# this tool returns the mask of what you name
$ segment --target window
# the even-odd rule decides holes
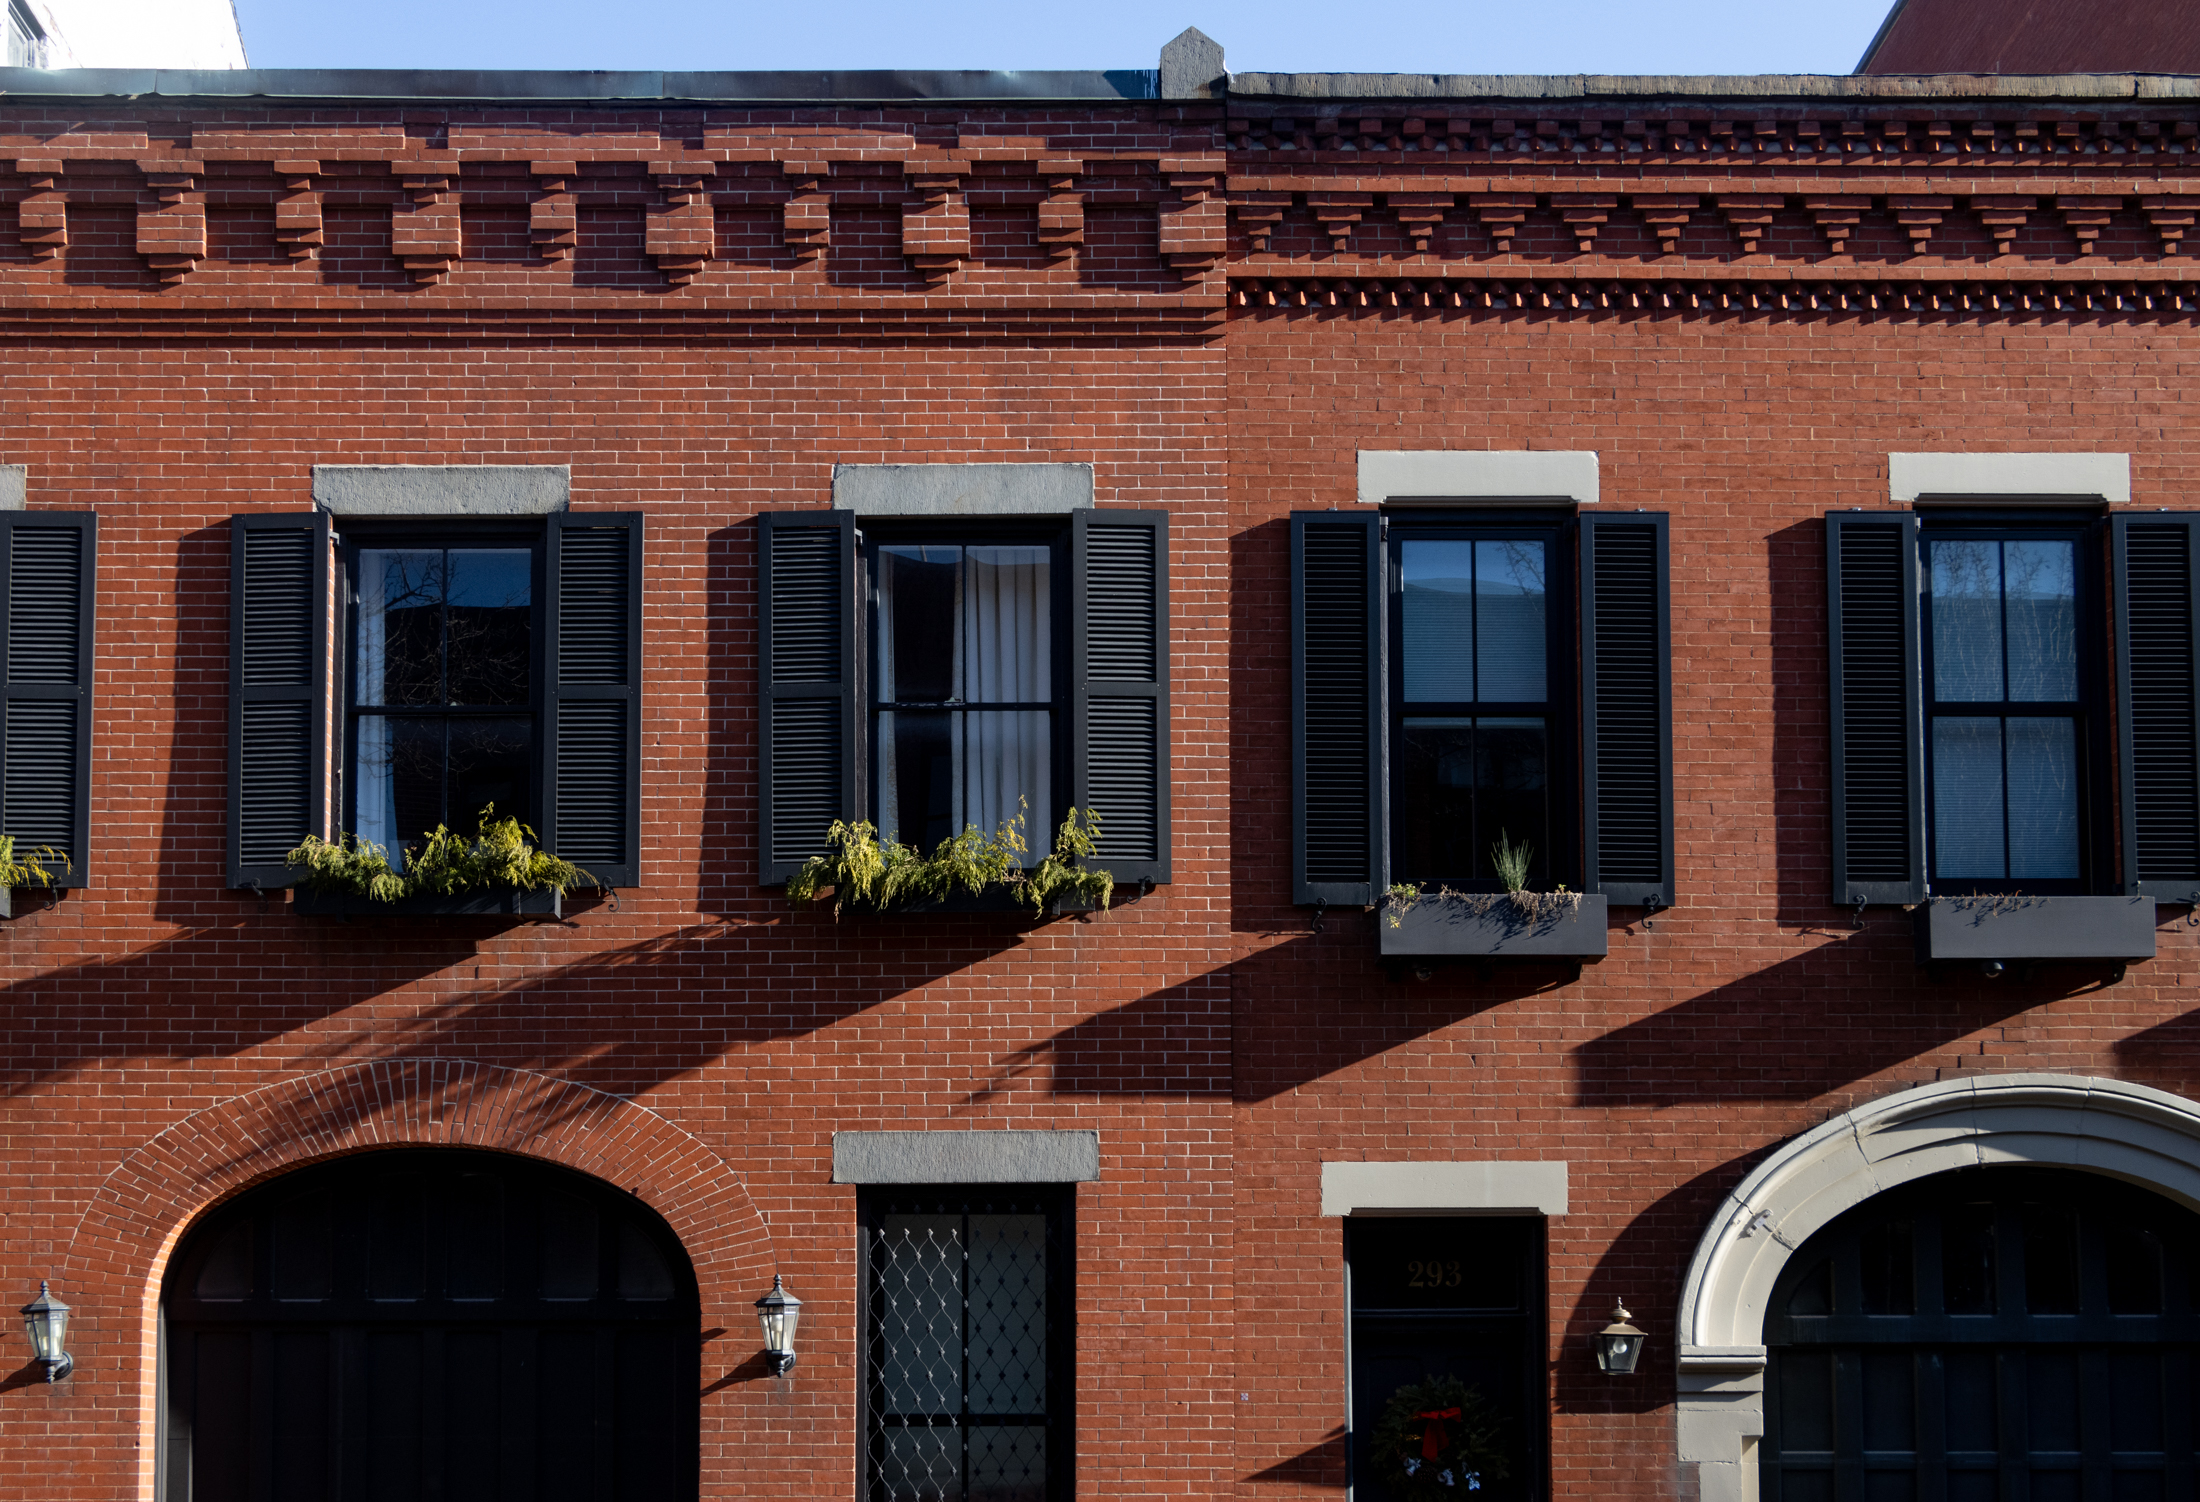
[[[91,512],[0,511],[0,619],[5,621],[5,666],[0,695],[5,730],[0,732],[0,835],[14,836],[18,855],[50,848],[64,858],[42,860],[58,887],[84,887],[89,876],[88,813],[92,731],[91,698],[98,521]]]
[[[2091,724],[2087,701],[2101,677],[2092,631],[2080,628],[2094,619],[2084,527],[2011,527],[1986,524],[1942,524],[1923,527],[1924,675],[1931,879],[1935,894],[2021,889],[2042,894],[2086,890],[2088,825],[2084,804]]]
[[[870,548],[875,819],[882,834],[928,851],[970,825],[987,834],[1024,814],[1031,863],[1041,858],[1065,810],[1057,805],[1057,688],[1068,676],[1056,659],[1064,634],[1055,630],[1055,603],[1067,593],[1056,584],[1064,549],[1056,537],[1019,540],[879,541]]]
[[[46,66],[47,38],[43,28],[23,0],[10,0],[7,16],[7,67],[41,68]]]
[[[361,1152],[281,1176],[221,1205],[185,1234],[163,1280],[160,1482],[166,1498],[633,1498],[640,1502],[681,1502],[697,1495],[700,1298],[690,1262],[670,1228],[629,1193],[572,1171],[503,1154],[434,1148]]]
[[[865,1496],[876,1502],[1053,1502],[1073,1495],[1074,1329],[1072,1191],[1064,1185],[865,1190],[861,1199],[864,1307]]]
[[[1125,885],[1169,880],[1167,515],[1157,512],[1086,508],[1054,520],[1003,518],[976,526],[881,519],[859,526],[852,511],[766,513],[759,525],[762,699],[759,881],[781,884],[810,856],[824,853],[826,831],[835,820],[865,820],[925,851],[972,824],[988,835],[1029,806],[1025,831],[1035,861],[1045,853],[1068,806],[1097,812],[1102,826],[1096,863]]]
[[[1391,632],[1399,647],[1393,655],[1392,797],[1393,880],[1465,890],[1498,888],[1492,850],[1501,841],[1531,849],[1530,884],[1546,890],[1554,880],[1579,883],[1564,801],[1553,799],[1554,747],[1570,745],[1570,720],[1554,701],[1550,663],[1568,656],[1561,597],[1551,587],[1558,529],[1407,528],[1391,528]],[[1570,786],[1571,757],[1554,764]],[[1554,831],[1554,800],[1562,817]]]
[[[1369,905],[1394,881],[1491,891],[1499,885],[1491,851],[1499,842],[1532,847],[1531,886],[1563,884],[1623,903],[1666,905],[1673,901],[1666,517],[1649,512],[1555,517],[1549,510],[1412,511],[1390,514],[1296,513],[1292,525],[1295,901]]]
[[[638,513],[565,513],[497,530],[456,520],[439,527],[351,519],[338,539],[325,513],[269,513],[232,518],[230,884],[276,888],[295,880],[283,857],[310,833],[330,836],[332,823],[398,851],[440,822],[469,835],[484,805],[523,818],[549,848],[614,887],[638,883],[642,536]],[[331,579],[341,580],[342,615],[331,612]]]
[[[1816,1233],[1787,1263],[1769,1301],[1763,1495],[1786,1502],[1891,1497],[2161,1497],[2175,1494],[2195,1462],[2189,1379],[2196,1353],[2194,1271],[2200,1264],[2200,1217],[2157,1196],[2105,1177],[2067,1170],[1990,1166],[1933,1176],[1870,1200]]]
[[[470,835],[486,807],[539,827],[541,815],[534,796],[541,671],[536,650],[540,534],[469,539],[382,535],[360,528],[346,537],[351,629],[349,700],[350,830],[391,850],[393,863],[439,823]]]
[[[1471,1494],[1495,1502],[1544,1497],[1547,1453],[1545,1223],[1540,1217],[1459,1216],[1409,1217],[1351,1216],[1344,1221],[1350,1291],[1352,1483],[1355,1502],[1390,1502],[1368,1445],[1382,1416],[1401,1388],[1454,1377],[1476,1394],[1497,1423],[1508,1476],[1478,1477]]]
[[[1841,512],[1828,516],[1833,742],[1834,899],[1840,904],[1903,903],[1976,892],[2150,896],[2165,902],[2200,898],[2200,697],[2196,690],[2194,515],[2159,512],[2100,520],[2078,511]]]

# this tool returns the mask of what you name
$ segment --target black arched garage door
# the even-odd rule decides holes
[[[696,1495],[700,1310],[691,1264],[663,1221],[624,1191],[574,1172],[511,1156],[446,1149],[396,1149],[349,1156],[278,1178],[214,1210],[181,1243],[163,1285],[161,1502],[610,1502],[674,1502]]]
[[[2092,1173],[2011,1166],[1970,1169],[1930,1177],[1868,1201],[1819,1231],[1793,1256],[1776,1285],[1766,1326],[1770,1351],[1763,1495],[1767,1502],[2194,1502],[2200,1335],[2200,1216],[2144,1190]]]

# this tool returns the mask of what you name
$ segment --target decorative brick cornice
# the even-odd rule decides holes
[[[2189,315],[2200,311],[2200,267],[2069,272],[2066,268],[1934,268],[1905,273],[1878,267],[1784,268],[1759,264],[1712,269],[1693,266],[1457,265],[1341,268],[1320,274],[1238,265],[1229,270],[1231,313],[1348,311],[1399,312],[1513,311],[1529,313],[1734,314],[1950,314],[2000,316],[2056,314]]]

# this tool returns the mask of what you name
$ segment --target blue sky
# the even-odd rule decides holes
[[[1853,68],[1892,0],[1758,0],[1754,6],[1717,0],[1588,0],[1528,5],[1471,0],[1438,6],[1219,0],[1108,0],[1095,4],[839,0],[835,3],[702,3],[674,0],[236,0],[248,56],[253,66],[589,69],[1126,68],[1153,67],[1161,44],[1190,24],[1223,42],[1230,68],[1240,71],[1727,73],[1764,72],[1846,73]]]

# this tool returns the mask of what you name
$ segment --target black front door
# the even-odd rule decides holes
[[[446,1149],[396,1149],[350,1156],[280,1177],[218,1208],[185,1236],[163,1284],[161,1502],[501,1502],[505,1499],[673,1502],[696,1495],[700,1305],[690,1261],[662,1220],[626,1192],[574,1172],[511,1156]]]
[[[1450,1439],[1481,1410],[1501,1457],[1500,1468],[1454,1478],[1456,1492],[1480,1502],[1511,1502],[1545,1497],[1548,1405],[1545,1393],[1544,1223],[1539,1217],[1354,1217],[1346,1220],[1346,1252],[1350,1285],[1352,1482],[1354,1502],[1396,1502],[1377,1443],[1387,1411],[1413,1388],[1433,1392],[1454,1381],[1467,1393],[1466,1414],[1448,1419],[1448,1408],[1412,1409],[1407,1449]],[[1408,1453],[1405,1460],[1419,1466],[1420,1453]]]

